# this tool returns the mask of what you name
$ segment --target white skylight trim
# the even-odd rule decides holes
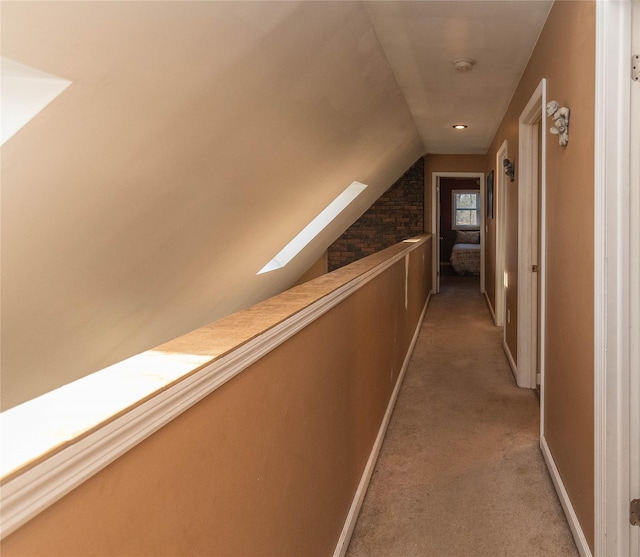
[[[5,58],[0,58],[1,102],[1,143],[3,144],[69,86],[72,82]]]
[[[356,181],[354,181],[319,214],[297,235],[268,263],[257,273],[258,275],[282,268],[286,265],[309,243],[331,222],[359,195],[363,192],[367,185]]]

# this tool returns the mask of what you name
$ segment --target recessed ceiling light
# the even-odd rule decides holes
[[[457,124],[452,126],[454,129],[458,129],[459,130],[467,128],[469,126],[462,124]]]

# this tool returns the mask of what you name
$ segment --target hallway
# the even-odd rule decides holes
[[[469,556],[506,557],[573,556],[578,554],[539,449],[539,405],[534,392],[517,388],[501,346],[501,330],[493,325],[483,295],[479,294],[477,280],[467,277],[443,277],[441,293],[432,297],[347,553],[347,557]]]

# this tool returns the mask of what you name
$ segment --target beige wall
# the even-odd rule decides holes
[[[319,259],[297,280],[295,284],[298,285],[318,277],[328,272],[328,251],[325,251]]]
[[[563,148],[558,145],[557,136],[547,135],[546,161],[547,213],[547,261],[546,342],[545,436],[588,542],[593,549],[594,515],[593,317],[593,212],[595,53],[595,3],[590,1],[560,1],[555,3],[503,121],[488,153],[488,167],[493,168],[497,150],[506,138],[509,143],[509,156],[518,164],[518,118],[542,78],[547,78],[547,97],[571,108],[569,144]],[[507,270],[510,276],[506,306],[512,310],[511,324],[507,326],[507,341],[512,353],[516,355],[517,277],[517,199],[518,186],[517,181],[507,185],[508,212],[507,251]],[[488,243],[495,242],[495,234],[492,226]]]
[[[405,262],[404,257],[355,293],[32,520],[2,542],[3,557],[32,555],[65,556],[255,555],[326,556],[333,552],[416,328],[430,288],[430,240],[409,254],[408,305],[405,309]]]
[[[2,9],[2,53],[9,58],[73,81],[68,89],[2,147],[2,406],[8,407],[166,341],[287,289],[424,151],[410,113],[362,2],[7,2]],[[298,257],[283,269],[255,276],[265,264],[355,179],[370,187]]]

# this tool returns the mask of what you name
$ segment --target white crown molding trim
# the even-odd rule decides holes
[[[96,429],[81,439],[5,482],[0,488],[2,507],[0,527],[2,539],[11,533],[159,429],[314,321],[430,239],[428,234],[416,241],[408,242],[407,247],[380,264],[347,283],[240,347],[180,381],[110,422]]]
[[[578,550],[582,557],[592,557],[592,554],[574,509],[550,450],[545,437],[543,436],[540,443],[541,449],[562,507],[567,518],[568,523]]]
[[[334,552],[332,557],[345,557],[357,520],[364,499],[379,455],[399,392],[424,319],[431,295],[429,293],[416,327],[413,338],[406,355],[383,419],[377,436],[361,478]]]

